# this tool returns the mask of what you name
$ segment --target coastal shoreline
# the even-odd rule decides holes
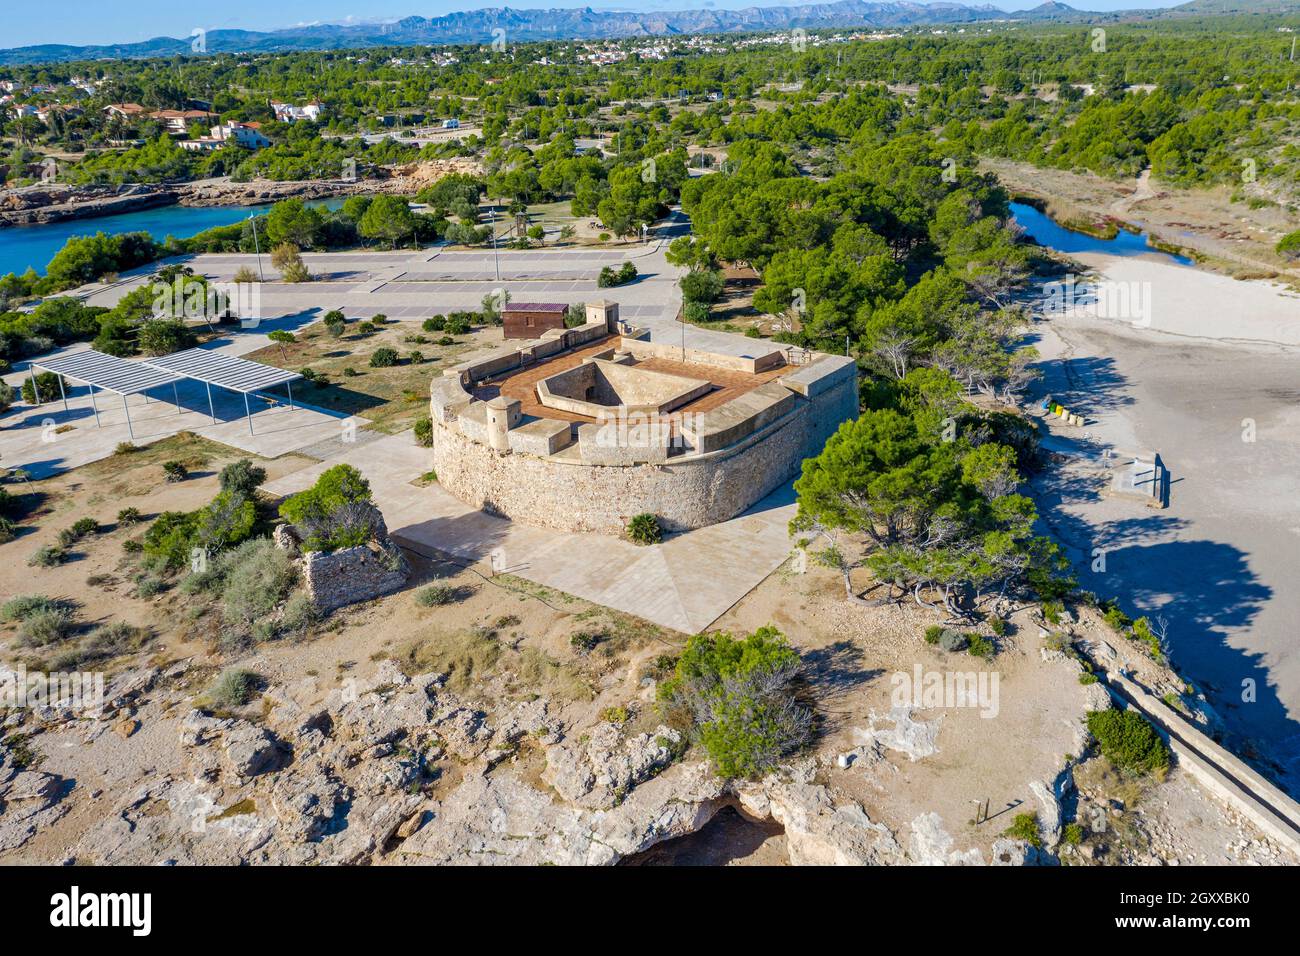
[[[49,186],[12,190],[0,199],[0,228],[46,225],[61,222],[92,219],[174,205],[197,207],[269,204],[285,198],[324,199],[361,193],[384,191],[384,181],[345,182],[256,180],[246,183],[209,180],[172,185],[138,185],[127,187],[83,187]],[[27,204],[19,206],[28,197]]]

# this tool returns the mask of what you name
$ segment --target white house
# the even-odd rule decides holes
[[[209,136],[179,141],[178,145],[183,149],[194,152],[209,152],[230,144],[253,150],[264,148],[272,144],[261,132],[257,124],[236,122],[232,121],[221,125],[211,127]]]
[[[248,149],[261,149],[271,145],[271,141],[260,132],[260,128],[256,124],[236,122],[232,121],[222,125],[212,127],[211,134],[213,138],[237,145]]]
[[[315,122],[320,119],[323,112],[323,104],[313,101],[301,106],[279,103],[272,103],[271,107],[275,114],[277,120],[283,122],[293,122],[304,119]]]

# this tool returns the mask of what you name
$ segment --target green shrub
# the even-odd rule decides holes
[[[126,455],[134,453],[138,451],[140,447],[131,442],[120,442],[115,446],[114,455]]]
[[[465,335],[471,331],[472,320],[480,320],[483,318],[474,313],[456,312],[447,317],[445,330],[450,336]]]
[[[432,423],[431,418],[426,416],[416,420],[413,427],[415,441],[418,446],[427,448],[432,446],[433,440]]]
[[[602,635],[589,632],[579,632],[571,635],[569,642],[571,647],[578,652],[582,654],[588,653],[596,647],[601,639]]]
[[[687,323],[700,324],[709,322],[712,318],[712,310],[709,304],[696,301],[688,301],[683,304],[683,317]]]
[[[289,554],[265,537],[245,542],[219,557],[215,578],[219,584],[223,618],[226,623],[243,631],[249,631],[255,622],[269,619],[298,583],[298,569]]]
[[[642,545],[658,544],[662,539],[662,529],[656,516],[649,513],[641,513],[631,519],[627,527],[627,536],[633,542]]]
[[[995,615],[988,618],[988,622],[990,629],[996,637],[1004,637],[1008,634],[1009,628],[1009,623],[1003,618]]]
[[[377,514],[370,502],[371,495],[369,483],[352,465],[339,464],[323,472],[312,487],[288,498],[280,507],[280,515],[297,528],[302,536],[304,549],[310,551],[329,551],[365,543],[373,537]],[[368,508],[355,507],[364,503]]]
[[[441,332],[445,330],[447,325],[447,319],[441,315],[435,315],[425,320],[422,324],[423,331],[428,332]]]
[[[1078,823],[1070,823],[1065,825],[1062,832],[1062,839],[1065,844],[1072,846],[1076,846],[1082,843],[1085,836],[1085,832],[1083,826]]]
[[[1039,830],[1038,814],[1035,812],[1017,814],[1014,818],[1012,824],[1004,831],[1004,835],[1027,842],[1037,848],[1042,848],[1042,840]]]
[[[378,368],[391,367],[397,365],[399,356],[395,349],[388,347],[382,347],[375,350],[370,357],[369,363],[370,367]]]
[[[974,633],[968,635],[969,645],[967,649],[971,655],[990,661],[996,654],[996,645],[992,640],[982,635]]]
[[[137,346],[142,353],[148,356],[162,356],[193,347],[198,342],[195,333],[181,319],[150,319],[141,323],[136,332]]]
[[[279,624],[280,632],[286,634],[297,634],[305,632],[320,619],[320,612],[315,603],[306,593],[296,592],[290,596],[285,605]]]
[[[600,718],[604,721],[609,723],[620,724],[626,723],[631,715],[625,706],[612,706],[603,709],[600,713]]]
[[[128,507],[119,511],[117,515],[117,523],[122,526],[131,526],[137,524],[143,519],[139,509],[134,507]]]
[[[81,536],[98,533],[99,529],[99,524],[93,517],[84,517],[76,521],[72,526],[72,531]]]
[[[346,331],[346,319],[342,312],[335,310],[331,310],[325,314],[322,321],[327,331],[332,337],[337,338],[341,337]]]
[[[1275,247],[1276,251],[1280,254],[1292,259],[1300,259],[1300,229],[1283,236],[1278,242]]]
[[[60,642],[66,638],[72,630],[74,619],[72,611],[64,606],[51,606],[28,613],[22,620],[19,631],[19,641],[26,647],[41,647]]]
[[[687,302],[712,303],[721,298],[725,287],[725,280],[720,270],[710,268],[692,271],[683,276],[679,283],[681,288],[683,300]]]
[[[67,560],[68,554],[65,548],[55,545],[48,545],[38,549],[28,559],[28,566],[37,567],[54,567],[60,565]]]
[[[68,602],[39,595],[27,595],[11,598],[0,607],[0,620],[8,622],[21,622],[39,612],[68,609]]]
[[[1044,620],[1050,624],[1055,625],[1060,623],[1064,610],[1063,604],[1058,601],[1045,601],[1041,606],[1041,610]]]
[[[1163,650],[1159,639],[1153,631],[1149,617],[1142,616],[1132,621],[1132,627],[1130,638],[1138,641],[1146,645],[1148,651],[1154,659],[1159,659],[1163,658]]]
[[[415,365],[423,364],[426,360],[424,354],[418,350],[413,350],[408,353],[407,359],[410,364]]]
[[[41,403],[54,401],[60,397],[60,377],[52,372],[43,372],[35,376],[36,385],[34,389],[32,377],[28,376],[23,379],[21,386],[22,399],[28,404],[36,404],[36,397],[39,393],[39,399]]]
[[[1103,711],[1090,711],[1087,716],[1088,731],[1097,739],[1102,754],[1118,767],[1134,772],[1163,774],[1169,765],[1169,751],[1151,723],[1137,711],[1108,709]]]
[[[1116,600],[1112,598],[1100,603],[1098,607],[1102,612],[1106,624],[1118,633],[1124,633],[1132,623],[1131,619],[1120,609]]]
[[[248,459],[240,459],[225,466],[219,474],[219,480],[222,491],[233,491],[250,498],[254,493],[266,480],[267,474],[265,469],[255,465]]]
[[[631,261],[623,263],[617,270],[610,266],[603,266],[598,276],[598,287],[612,287],[625,284],[635,279],[638,275],[636,267]]]
[[[255,672],[240,668],[230,668],[222,672],[206,694],[207,702],[216,707],[229,709],[243,706],[249,703],[259,691],[262,681],[261,677]]]
[[[138,651],[149,641],[151,635],[147,630],[121,621],[115,621],[96,628],[81,642],[79,647],[67,653],[65,657],[56,658],[50,662],[53,669],[65,669],[78,666],[91,661],[102,660]]]
[[[1078,674],[1078,681],[1080,685],[1086,686],[1094,684],[1099,682],[1099,677],[1094,673],[1085,671]]]
[[[143,573],[136,576],[134,580],[136,595],[143,599],[150,599],[166,590],[166,582],[157,575]]]
[[[425,607],[442,606],[453,602],[463,597],[460,589],[454,587],[442,585],[429,585],[416,593],[416,603],[420,606]]]
[[[165,480],[169,482],[177,482],[182,481],[188,478],[188,470],[182,462],[174,460],[163,462],[162,468]]]
[[[142,551],[158,565],[174,570],[190,565],[192,552],[196,544],[200,512],[187,512],[171,511],[161,513],[144,533],[142,543]]]
[[[812,711],[796,699],[795,686],[802,666],[799,657],[775,628],[765,627],[739,640],[726,633],[697,634],[689,639],[671,678],[660,684],[658,695],[670,721],[686,723],[709,755],[718,773],[725,777],[757,777],[774,769],[782,757],[806,745],[812,738]]]
[[[945,628],[938,624],[925,627],[924,639],[927,644],[933,645],[937,645],[945,630]]]

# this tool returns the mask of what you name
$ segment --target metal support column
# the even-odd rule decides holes
[[[69,408],[62,375],[56,375],[58,381],[60,393],[65,412],[69,410]]]
[[[174,401],[177,408],[177,414],[179,415],[183,413],[179,402],[178,388],[177,383],[173,382]]]
[[[133,442],[134,438],[133,430],[129,414],[129,408],[126,395],[123,395],[122,397],[129,437]]]
[[[102,427],[99,417],[95,395],[95,387],[92,383],[90,387],[90,395],[96,423],[97,427]]]
[[[294,407],[291,382],[287,382],[286,385],[288,393],[288,400],[289,408],[293,409]]]
[[[217,424],[211,391],[211,387],[209,383],[205,383],[208,400],[209,398],[210,414],[213,425]]]
[[[251,415],[251,411],[249,407],[248,393],[243,393],[245,406],[246,406],[246,416],[250,435],[254,434]]]

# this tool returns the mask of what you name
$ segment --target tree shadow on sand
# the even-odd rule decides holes
[[[1170,660],[1176,671],[1202,694],[1223,720],[1225,745],[1260,764],[1285,787],[1296,790],[1297,782],[1285,778],[1288,755],[1280,745],[1300,734],[1300,725],[1288,713],[1262,655],[1234,646],[1234,636],[1251,627],[1274,592],[1251,571],[1248,554],[1230,544],[1201,538],[1181,539],[1190,524],[1176,516],[1155,513],[1092,523],[1059,507],[1060,502],[1040,501],[1042,520],[1050,534],[1064,546],[1081,588],[1104,598],[1116,598],[1129,616],[1162,617],[1167,623]],[[1254,693],[1249,703],[1243,695],[1247,688]]]

